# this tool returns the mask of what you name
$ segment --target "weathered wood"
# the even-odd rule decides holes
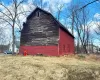
[[[40,45],[38,46],[43,45],[58,45],[59,28],[55,21],[52,17],[53,16],[51,16],[48,14],[47,14],[41,10],[37,10],[37,12],[36,10],[32,16],[31,14],[31,17],[27,19],[26,23],[23,24],[23,29],[21,33],[21,45],[33,45],[37,46]],[[37,16],[37,14],[39,11],[39,16]]]

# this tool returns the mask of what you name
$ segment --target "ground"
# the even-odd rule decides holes
[[[9,55],[7,56],[3,55],[5,56],[0,56],[0,80],[100,80],[100,61],[92,60],[86,60],[85,61],[84,56],[81,56],[77,58],[64,56],[62,57],[52,57],[30,56],[13,56]]]

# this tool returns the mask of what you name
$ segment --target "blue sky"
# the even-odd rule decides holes
[[[48,11],[49,9],[48,10],[49,5],[48,7],[49,4],[52,8],[53,10],[53,14],[56,18],[57,12],[57,5],[58,7],[57,3],[59,2],[59,4],[64,4],[64,8],[62,10],[60,17],[60,21],[64,26],[66,21],[65,20],[65,19],[69,20],[68,17],[67,12],[68,14],[68,8],[67,10],[68,6],[71,6],[69,5],[74,4],[78,2],[81,2],[83,4],[80,6],[84,6],[83,5],[88,3],[89,2],[94,0],[43,0],[43,1],[45,4],[44,9]],[[94,18],[98,19],[99,17],[100,19],[100,2],[95,2],[97,3],[94,3],[88,6],[87,8],[89,9],[89,14],[91,15],[88,15],[89,17],[90,22],[92,20],[93,20],[92,25],[93,25],[93,29],[97,27],[93,24],[94,22]],[[26,3],[23,4],[25,10],[29,10],[28,4],[29,5],[30,5],[32,1],[33,0],[26,0]],[[13,1],[11,0],[1,0],[6,6],[10,6],[10,3]],[[17,31],[16,36],[20,37],[19,36],[19,33]],[[23,18],[21,15],[20,20],[21,18],[23,22]],[[39,0],[34,0],[34,2],[38,1]],[[14,29],[18,31],[18,28]],[[95,43],[98,44],[96,42],[99,42],[96,40]],[[68,22],[67,25],[69,25]],[[10,30],[9,33],[11,30],[10,28]],[[32,10],[31,8],[30,10]],[[39,6],[39,3],[38,4]]]
[[[99,7],[100,3],[96,2],[97,3],[94,3],[88,6],[89,10],[91,14],[89,14],[93,17],[96,13],[100,13],[100,5]],[[75,4],[75,3],[80,2],[84,3],[82,4],[87,4],[89,2],[94,0],[68,0],[69,2],[70,3],[65,3],[65,4],[70,5],[71,2]],[[1,0],[5,5],[9,5],[12,1],[13,0]],[[28,1],[32,1],[33,0],[26,0],[28,3]],[[39,0],[35,0],[33,1],[38,1]],[[49,1],[47,0],[42,0],[45,1]],[[57,0],[57,1],[61,1],[59,0]],[[66,1],[67,2],[67,0],[63,0]],[[56,0],[55,1],[54,1],[55,3]],[[54,4],[53,2],[52,4]],[[62,15],[61,17],[63,17]],[[48,5],[48,2],[47,3]],[[66,10],[66,9],[65,8],[65,10]],[[63,12],[64,12],[64,11],[63,10]],[[52,0],[52,1],[53,1],[53,0]]]

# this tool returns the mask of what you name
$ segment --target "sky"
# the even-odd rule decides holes
[[[63,4],[64,3],[64,4],[67,4],[69,6],[71,3],[74,3],[74,4],[78,2],[82,2],[82,3],[87,4],[89,2],[94,0],[43,0],[43,1],[45,3],[46,6],[45,6],[45,9],[49,7],[46,4],[48,4],[49,3],[50,5],[52,5],[52,8],[54,9],[55,12],[56,12],[56,10],[57,9],[56,6],[57,6],[57,4],[56,3],[59,2],[60,4],[62,3]],[[94,16],[97,18],[99,15],[100,14],[100,6],[99,6],[100,4],[99,2],[94,3],[88,6],[89,10],[91,14],[89,15],[92,16],[91,18],[94,18]],[[10,5],[11,2],[12,2],[12,0],[0,0],[1,2],[3,2],[5,5]],[[37,2],[38,0],[25,0],[26,2],[31,3],[32,1]],[[66,8],[65,9],[64,8],[61,17],[63,17],[64,16],[64,12],[65,12]],[[18,0],[18,1],[21,1],[21,0]],[[27,4],[26,4],[27,5]],[[58,5],[59,6],[59,5]],[[95,15],[96,15],[96,16]]]
[[[60,17],[60,21],[64,26],[65,24],[65,27],[67,23],[67,27],[69,29],[69,32],[70,30],[68,27],[69,26],[70,26],[67,22],[66,24],[65,18],[68,22],[69,20],[68,16],[66,16],[68,9],[69,6],[74,3],[74,4],[78,2],[84,3],[80,6],[84,6],[83,5],[88,3],[89,2],[94,0],[43,0],[44,5],[44,9],[48,11],[49,12],[50,12],[49,7],[53,8],[52,9],[52,13],[56,18],[57,12],[57,7],[58,7],[62,4],[64,4],[64,8],[62,10]],[[96,20],[98,20],[99,22],[100,18],[100,2],[96,2],[92,4],[87,7],[89,11],[89,15],[90,13],[89,17],[90,21],[89,19],[90,22],[92,20],[91,24],[92,26],[91,30],[93,35],[95,35],[94,30],[95,29],[98,27],[93,23],[96,23],[95,19]],[[38,0],[26,0],[26,2],[22,4],[19,10],[23,10],[24,9],[26,12],[28,10],[33,11],[35,7],[34,6],[32,3],[32,1],[34,1],[34,3],[38,1]],[[12,6],[11,4],[12,0],[0,0],[2,3],[10,9]],[[20,35],[18,31],[19,30],[17,24],[15,28],[16,37],[19,39],[18,37],[20,37]],[[8,33],[8,36],[11,35],[11,28],[8,24],[6,31],[4,32]],[[21,21],[21,23],[25,22],[26,20],[26,16],[20,15],[19,17]],[[1,11],[6,12],[6,10],[1,6],[0,5],[0,10],[3,10]],[[95,45],[97,45],[98,44],[99,47],[99,42],[96,38],[95,40]],[[77,35],[77,34],[75,31],[74,34],[75,38]],[[17,0],[20,1],[22,0]],[[39,1],[38,4],[39,6]],[[9,39],[11,38],[10,36]],[[23,9],[22,8],[23,6]]]

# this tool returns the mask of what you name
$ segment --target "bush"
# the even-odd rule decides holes
[[[87,56],[86,59],[89,60],[100,60],[100,56],[99,55],[91,54]]]
[[[85,59],[87,55],[85,54],[77,54],[77,58],[80,59]]]

